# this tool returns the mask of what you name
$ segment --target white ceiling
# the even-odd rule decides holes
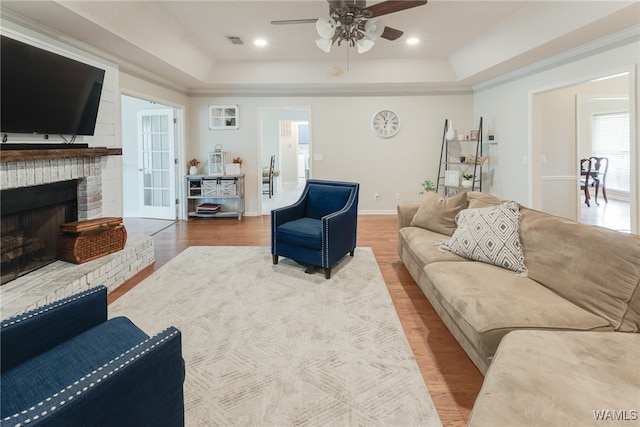
[[[608,35],[640,25],[640,5],[639,1],[483,1],[431,0],[426,5],[383,16],[386,25],[404,31],[404,36],[395,41],[380,39],[370,51],[361,55],[343,45],[326,54],[315,46],[316,33],[314,24],[275,26],[269,21],[327,16],[329,7],[325,0],[256,0],[74,1],[1,1],[3,17],[24,24],[42,26],[61,37],[79,40],[81,46],[91,46],[108,59],[117,62],[123,70],[148,77],[191,93],[267,88],[282,90],[319,91],[342,87],[377,86],[397,90],[421,87],[466,88]],[[225,36],[240,36],[245,43],[242,47],[231,44]],[[253,45],[254,38],[264,38],[269,43],[263,49]],[[407,37],[419,37],[420,43],[414,46],[405,44]],[[330,72],[338,66],[340,74]]]

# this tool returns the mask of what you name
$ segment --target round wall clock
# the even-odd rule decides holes
[[[375,114],[372,118],[371,123],[371,127],[374,133],[379,136],[385,138],[389,138],[395,135],[399,131],[400,125],[400,120],[397,114],[392,111],[388,110],[381,110]]]

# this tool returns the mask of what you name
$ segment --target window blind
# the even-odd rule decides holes
[[[607,174],[606,183],[607,189],[610,189],[628,193],[630,190],[630,141],[629,112],[619,113],[596,114],[592,116],[593,155],[599,157],[607,157],[609,160],[609,166]]]

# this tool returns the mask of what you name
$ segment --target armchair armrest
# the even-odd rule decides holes
[[[272,230],[281,225],[287,222],[304,217],[305,215],[305,206],[303,198],[298,201],[292,205],[272,210],[271,214]]]
[[[346,252],[351,252],[356,245],[357,231],[357,205],[353,202],[355,194],[343,209],[325,216],[321,219],[324,232],[323,238],[324,242],[323,247],[327,249],[323,251],[323,257],[327,257],[326,261],[324,265],[331,266],[343,256]]]
[[[1,372],[5,372],[25,361],[34,357],[107,320],[107,289],[103,286],[99,286],[2,321],[0,328],[0,344],[1,350],[0,366]]]
[[[322,217],[322,228],[326,234],[323,236],[325,251],[328,256],[328,261],[325,265],[331,265],[339,259],[346,253],[351,251],[355,246],[357,219],[347,212],[339,212]],[[330,256],[335,253],[335,257]]]
[[[54,395],[26,410],[3,419],[9,422],[13,425],[37,425],[94,426],[133,425],[184,426],[184,408],[183,385],[185,370],[181,350],[181,332],[174,327],[170,327],[164,331],[144,341],[93,371],[79,374],[78,380]]]

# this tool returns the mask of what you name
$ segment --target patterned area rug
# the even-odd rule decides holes
[[[110,317],[125,315],[148,334],[155,334],[171,324],[183,333],[183,355],[186,361],[185,404],[187,426],[442,426],[405,336],[371,249],[357,247],[354,257],[346,256],[332,271],[331,280],[324,280],[324,273],[305,274],[303,267],[287,259],[274,266],[268,247],[190,247],[108,307]]]

